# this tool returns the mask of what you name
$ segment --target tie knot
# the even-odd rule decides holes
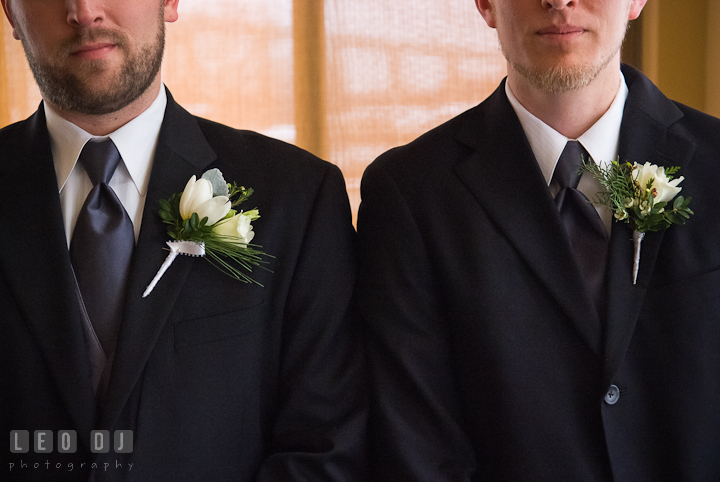
[[[119,163],[121,157],[117,148],[110,138],[100,141],[89,140],[83,148],[78,161],[85,169],[93,185],[101,183],[108,184],[114,173]]]
[[[587,162],[590,158],[587,152],[578,141],[568,141],[557,163],[552,179],[552,183],[556,183],[560,189],[569,188],[576,188],[580,179],[579,169],[583,160]]]

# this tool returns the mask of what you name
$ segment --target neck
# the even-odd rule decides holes
[[[95,115],[79,113],[74,111],[68,111],[59,109],[54,105],[48,102],[60,116],[89,133],[95,136],[105,136],[115,131],[135,118],[148,109],[157,97],[162,86],[159,76],[142,95],[125,107],[117,111],[106,114]]]
[[[520,103],[531,113],[558,132],[571,139],[577,139],[601,118],[609,108],[617,94],[621,79],[618,61],[611,61],[602,72],[585,87],[558,94],[538,90],[508,64],[508,82],[513,93]]]

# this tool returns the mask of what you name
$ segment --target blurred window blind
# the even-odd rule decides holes
[[[485,25],[472,0],[365,0],[361,2],[349,0],[325,0],[325,21],[327,44],[327,64],[328,159],[340,166],[344,173],[352,206],[355,214],[360,201],[359,189],[361,176],[367,164],[383,152],[395,146],[407,143],[421,134],[480,102],[492,92],[505,74],[505,61],[499,51],[496,32]]]

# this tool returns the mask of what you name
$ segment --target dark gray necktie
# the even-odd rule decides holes
[[[127,278],[134,245],[134,235],[133,224],[117,196],[108,185],[121,158],[116,146],[109,138],[100,142],[89,141],[83,149],[78,160],[85,169],[94,185],[81,209],[74,229],[70,247],[70,254],[78,284],[86,310],[105,353],[109,357],[113,351],[121,318]]]
[[[588,153],[578,141],[568,141],[559,159],[551,182],[558,190],[555,200],[561,218],[569,237],[572,253],[577,262],[581,274],[601,318],[605,315],[605,301],[604,278],[608,244],[607,234],[604,225],[597,212],[586,196],[576,189],[581,176],[579,170],[582,160],[590,161]]]

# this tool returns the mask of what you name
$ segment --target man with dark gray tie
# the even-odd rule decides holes
[[[156,481],[353,480],[362,479],[365,415],[363,367],[349,308],[355,276],[354,232],[343,180],[339,169],[297,148],[252,132],[238,131],[191,115],[176,103],[160,81],[165,23],[177,20],[178,0],[1,0],[14,35],[22,44],[44,101],[33,117],[0,130],[0,199],[6,231],[0,241],[0,428],[11,448],[2,451],[2,480],[95,480]],[[228,258],[209,258],[215,248],[257,257],[248,247],[251,240],[270,256],[251,272]],[[231,210],[231,200],[249,193],[238,185],[253,188],[250,211]],[[146,289],[166,259],[170,237],[173,261],[151,291]],[[205,259],[181,254],[202,254],[191,236],[204,236]],[[254,279],[255,283],[242,283],[227,274]]]
[[[413,141],[380,156],[364,173],[358,226],[361,254],[358,299],[368,331],[368,359],[373,382],[370,441],[375,480],[452,481],[720,481],[720,223],[716,210],[720,180],[720,121],[666,98],[641,72],[620,63],[620,49],[628,21],[637,18],[646,0],[475,0],[487,24],[497,30],[509,75],[486,101]],[[578,173],[583,159],[590,172]]]

